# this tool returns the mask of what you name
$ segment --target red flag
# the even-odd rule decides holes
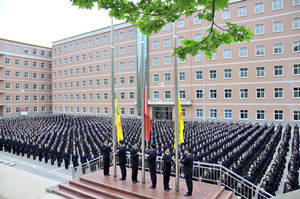
[[[148,107],[147,90],[145,85],[144,100],[145,100],[144,103],[144,118],[145,130],[144,134],[145,132],[145,140],[147,143],[150,139],[151,124],[150,119],[149,107]]]

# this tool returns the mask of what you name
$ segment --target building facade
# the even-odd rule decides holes
[[[0,67],[1,79],[0,83],[1,87],[0,94],[0,116],[19,116],[21,113],[34,115],[50,113],[52,112],[52,52],[51,48],[28,44],[4,39],[0,39]]]
[[[201,52],[195,57],[187,56],[186,61],[178,60],[179,95],[181,99],[182,110],[184,118],[195,118],[203,120],[288,121],[300,121],[300,0],[272,0],[268,1],[258,0],[248,0],[244,1],[236,0],[229,3],[229,8],[216,13],[216,23],[226,30],[225,22],[230,21],[250,28],[255,35],[250,43],[238,43],[233,45],[220,47],[215,55],[209,59]],[[53,42],[53,113],[89,114],[111,115],[111,49],[113,48],[114,58],[115,90],[120,109],[121,116],[137,116],[140,98],[140,71],[142,66],[141,58],[141,36],[135,26],[128,24],[118,24],[113,27],[113,47],[111,41],[111,27],[104,28]],[[173,23],[166,25],[160,32],[144,39],[144,63],[148,88],[148,95],[151,117],[155,119],[170,119],[174,117],[174,58],[172,54],[174,45],[173,38]],[[194,39],[200,41],[210,27],[208,22],[199,20],[195,14],[187,19],[184,15],[176,22],[178,46],[183,39]]]

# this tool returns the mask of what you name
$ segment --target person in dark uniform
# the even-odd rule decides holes
[[[163,176],[164,190],[168,192],[171,190],[172,190],[169,186],[170,177],[171,173],[171,166],[173,162],[174,164],[174,162],[170,153],[170,148],[166,146],[164,149],[165,152],[163,158],[164,165],[163,168]]]
[[[67,149],[66,148],[63,154],[63,158],[65,162],[65,168],[68,169],[70,162],[70,157],[69,153]]]
[[[140,151],[137,147],[137,143],[133,143],[133,148],[131,148],[130,153],[131,157],[132,171],[132,180],[133,184],[135,184],[139,182],[137,179],[138,173],[138,169],[139,157]]]
[[[124,144],[124,141],[122,140],[120,141],[119,142],[119,151],[117,155],[119,156],[119,164],[122,176],[119,180],[126,180],[126,148]]]
[[[105,139],[104,141],[104,145],[102,145],[101,149],[103,157],[104,166],[103,170],[104,172],[104,176],[110,176],[109,172],[110,162],[110,156],[111,148],[111,144],[112,143],[108,144],[108,139]]]
[[[188,147],[185,149],[185,153],[187,154],[185,158],[180,161],[181,165],[182,167],[183,165],[183,171],[185,176],[187,188],[188,188],[188,192],[183,196],[192,196],[193,186],[192,178],[193,166],[193,155],[191,154],[192,150],[190,147]]]
[[[156,147],[155,144],[151,144],[150,147],[151,151],[150,149],[149,156],[147,158],[150,171],[152,185],[148,188],[156,188],[157,181],[156,172],[156,157],[157,155],[155,147]]]

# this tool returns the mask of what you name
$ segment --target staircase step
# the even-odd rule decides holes
[[[69,184],[60,184],[59,187],[60,190],[67,190],[69,192],[73,192],[79,195],[78,198],[82,198],[99,199],[103,199],[102,197],[89,193],[88,193],[84,190],[83,190],[80,188],[73,186]]]
[[[140,199],[153,199],[155,198],[145,195],[135,192],[134,192],[118,187],[107,184],[91,179],[90,179],[83,177],[79,177],[80,181],[82,181],[99,186],[106,188],[110,190],[116,191],[120,193],[126,194],[127,196],[136,197]]]
[[[70,192],[66,190],[62,190],[58,188],[60,187],[56,186],[52,188],[51,187],[51,191],[56,194],[64,197],[70,199],[79,199],[81,198],[77,196],[79,195],[74,193],[75,192]]]
[[[218,199],[231,199],[231,198],[233,194],[233,192],[225,190],[218,196]]]
[[[211,197],[213,199],[218,199],[218,198],[225,190],[223,186],[222,188],[215,192]],[[215,186],[217,186],[216,184]]]
[[[232,195],[230,199],[241,199],[241,196]]]
[[[110,198],[119,199],[125,199],[129,197],[123,196],[118,192],[113,190],[102,187],[100,187],[96,185],[84,182],[77,179],[78,180],[73,180],[69,182],[72,185],[74,185],[78,187],[81,187],[82,189],[91,191],[92,193],[96,193],[101,195],[106,196]]]

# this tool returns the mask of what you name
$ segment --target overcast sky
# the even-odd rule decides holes
[[[0,38],[8,39],[28,43],[50,47],[52,46],[52,42],[72,36],[105,27],[110,26],[111,21],[107,11],[94,9],[92,10],[84,10],[80,9],[76,6],[72,6],[72,3],[68,0],[0,0]],[[114,23],[120,23],[119,21]]]

